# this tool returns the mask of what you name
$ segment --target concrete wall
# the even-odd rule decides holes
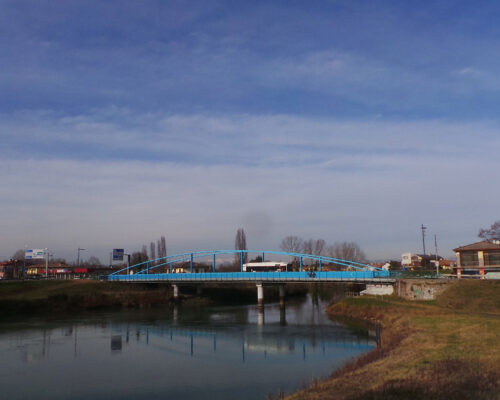
[[[398,296],[408,300],[433,300],[448,287],[448,285],[454,282],[437,280],[421,279],[401,279],[396,281],[395,288],[395,292]]]
[[[393,294],[395,288],[391,285],[368,284],[367,283],[366,288],[366,289],[360,292],[360,295],[389,295]]]

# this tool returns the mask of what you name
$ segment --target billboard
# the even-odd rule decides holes
[[[45,250],[43,249],[26,249],[25,252],[25,259],[44,259],[45,257]]]
[[[123,261],[124,253],[124,249],[113,249],[113,255],[112,257],[113,261]]]

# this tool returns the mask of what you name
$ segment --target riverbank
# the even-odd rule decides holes
[[[415,400],[452,399],[470,399],[487,400],[500,398],[500,282],[476,281],[461,281],[452,285],[434,301],[418,302],[403,300],[395,296],[381,298],[367,297],[345,299],[328,307],[327,312],[332,317],[348,317],[365,320],[382,327],[381,344],[379,348],[347,364],[325,381],[312,383],[308,388],[290,395],[287,399],[293,400],[312,399],[376,400],[381,399]]]
[[[166,286],[141,284],[135,285],[113,284],[92,280],[55,280],[51,281],[31,281],[1,282],[0,287],[0,314],[34,314],[46,312],[62,312],[88,310],[110,307],[141,307],[172,302],[171,288]]]
[[[114,283],[91,280],[51,280],[47,281],[17,281],[0,283],[0,315],[25,314],[34,314],[50,312],[69,312],[118,307],[123,308],[141,308],[162,305],[169,305],[175,302],[171,285],[163,283]],[[209,304],[227,303],[236,304],[251,304],[256,302],[256,289],[254,284],[243,284],[232,287],[221,284],[214,283],[201,286],[199,292],[194,285],[181,286],[178,301],[190,303]],[[292,284],[287,286],[287,296],[304,296],[308,290],[307,286]],[[277,287],[270,286],[265,288],[265,298],[267,302],[278,301],[279,297]]]

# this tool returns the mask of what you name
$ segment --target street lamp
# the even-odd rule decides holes
[[[83,248],[79,248],[78,246],[77,264],[77,267],[80,267],[80,251],[82,251],[87,250]]]
[[[45,253],[46,261],[45,275],[45,279],[48,280],[48,275],[49,259],[49,249],[47,248],[44,249]]]

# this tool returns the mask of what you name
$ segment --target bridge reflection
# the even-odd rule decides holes
[[[157,352],[179,356],[182,355],[201,358],[205,357],[209,358],[214,356],[217,352],[223,352],[227,358],[228,352],[238,355],[244,363],[249,355],[267,357],[280,354],[299,355],[305,360],[309,353],[321,354],[325,356],[343,349],[354,349],[362,351],[367,351],[374,348],[377,343],[377,338],[373,336],[359,337],[343,329],[336,330],[333,326],[331,332],[326,332],[324,328],[312,326],[287,326],[287,333],[283,336],[283,322],[264,325],[264,312],[259,311],[256,325],[242,329],[208,329],[190,326],[175,326],[174,324],[165,326],[149,327],[142,331],[135,331],[136,343],[153,348]],[[121,351],[122,336],[126,338],[125,343],[132,334],[128,330],[121,335],[111,335],[110,340],[111,351],[116,351],[119,345]]]
[[[171,357],[191,357],[200,358],[227,357],[247,363],[248,359],[290,356],[306,359],[311,356],[333,356],[337,353],[349,350],[368,351],[377,345],[379,333],[375,330],[361,336],[334,322],[329,321],[318,304],[309,297],[309,301],[293,303],[288,305],[289,320],[287,320],[287,308],[271,304],[266,309],[253,306],[232,306],[215,308],[208,311],[204,308],[183,308],[182,304],[167,310],[152,310],[134,314],[118,313],[111,319],[107,317],[101,320],[63,323],[59,326],[48,324],[37,329],[19,332],[17,347],[24,362],[28,363],[49,358],[54,349],[59,353],[63,347],[66,354],[71,352],[74,359],[93,351],[90,342],[101,348],[104,340],[111,354],[134,353],[138,347],[148,348],[156,354],[162,354]]]

